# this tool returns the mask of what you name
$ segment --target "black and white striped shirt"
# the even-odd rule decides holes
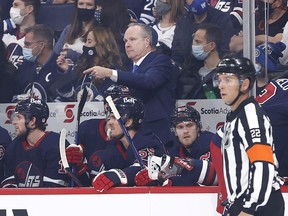
[[[259,207],[264,206],[268,201],[271,191],[279,189],[280,185],[276,179],[278,163],[274,151],[272,132],[272,128],[269,119],[255,100],[251,97],[242,102],[235,111],[229,113],[227,116],[222,143],[223,166],[226,188],[229,202],[232,203],[240,197],[244,199],[243,209],[247,212],[253,213],[257,211]]]

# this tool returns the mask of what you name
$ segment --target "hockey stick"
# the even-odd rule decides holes
[[[78,136],[79,132],[80,118],[82,112],[86,101],[87,100],[88,92],[86,86],[84,86],[84,89],[79,103],[78,108],[77,117],[76,128],[75,133],[76,131],[75,138],[75,144],[78,144]]]
[[[113,113],[119,124],[120,125],[123,132],[128,141],[130,146],[131,146],[135,157],[138,161],[142,169],[145,169],[145,166],[133,142],[133,141],[130,136],[126,128],[125,127],[124,123],[113,101],[111,96],[107,96],[109,97],[106,97],[106,101],[107,101]]]
[[[88,93],[86,86],[85,85],[83,91],[78,107],[76,123],[75,135],[75,139],[74,141],[76,145],[80,144],[78,142],[79,129],[81,113],[82,113],[83,109],[87,99]],[[75,166],[72,166],[72,172],[74,176],[75,174]],[[72,188],[74,185],[74,181],[72,180],[74,180],[72,177],[71,186]]]
[[[66,134],[67,132],[65,128],[64,128],[61,130],[59,142],[60,155],[62,163],[63,166],[65,171],[80,188],[82,185],[78,178],[76,177],[70,168],[68,162],[66,155],[66,144],[65,146],[66,140]]]

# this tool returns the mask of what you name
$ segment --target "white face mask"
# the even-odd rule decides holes
[[[17,8],[11,7],[10,12],[10,16],[12,20],[15,24],[20,25],[22,22],[25,16],[21,16],[20,13],[20,8]]]

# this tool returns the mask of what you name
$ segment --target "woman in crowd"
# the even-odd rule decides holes
[[[59,94],[58,100],[63,101],[75,101],[80,96],[79,91],[80,93],[84,86],[88,87],[89,96],[89,100],[91,101],[96,99],[102,101],[103,99],[103,93],[113,82],[109,79],[95,79],[90,76],[84,76],[83,71],[93,66],[97,65],[105,67],[111,67],[117,69],[121,69],[123,65],[117,43],[111,31],[103,27],[98,26],[91,29],[87,34],[86,42],[82,48],[83,52],[79,57],[76,63],[75,67],[69,66],[69,62],[64,55],[60,54],[57,60],[57,63],[60,69],[65,73],[71,73],[71,80],[67,80],[67,85],[64,86]]]

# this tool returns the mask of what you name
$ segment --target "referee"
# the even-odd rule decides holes
[[[238,58],[229,57],[221,60],[216,69],[216,74],[213,80],[215,86],[218,86],[222,99],[226,105],[230,106],[231,110],[227,115],[222,143],[223,170],[227,195],[227,201],[226,205],[228,213],[227,215],[234,216],[238,215],[245,216],[251,215],[260,216],[284,216],[284,200],[279,186],[284,183],[278,176],[277,171],[278,163],[274,153],[274,147],[272,133],[272,128],[269,119],[262,109],[250,94],[252,88],[255,81],[255,69],[252,62],[246,58]]]

